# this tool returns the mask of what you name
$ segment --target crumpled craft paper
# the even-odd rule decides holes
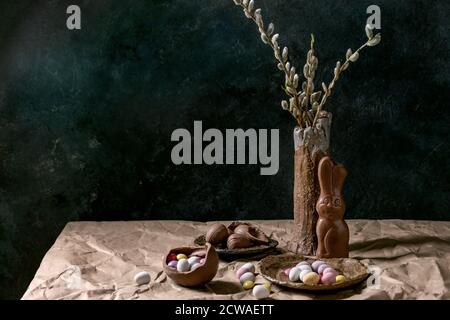
[[[220,262],[219,270],[215,278],[203,288],[195,289],[180,287],[167,278],[162,269],[163,256],[172,248],[192,244],[194,238],[204,233],[213,222],[206,223],[186,221],[123,221],[119,222],[69,222],[52,247],[47,253],[22,299],[225,299],[229,300],[254,299],[250,291],[244,291],[235,276],[235,271],[246,261]],[[332,293],[314,294],[273,286],[271,299],[303,300],[316,299],[450,299],[450,222],[391,220],[347,220],[350,231],[350,257],[359,259],[371,268],[379,281],[372,280],[355,288]],[[262,220],[251,222],[261,227],[266,234],[270,234],[280,242],[279,248],[284,249],[292,236],[292,220]],[[148,271],[152,281],[146,285],[137,286],[132,279],[139,271]],[[264,278],[259,274],[255,282],[264,282]]]

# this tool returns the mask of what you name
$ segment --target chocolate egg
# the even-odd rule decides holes
[[[176,269],[177,267],[178,262],[177,260],[173,260],[169,262],[168,265],[170,268]]]
[[[227,247],[228,249],[232,249],[247,248],[252,246],[252,243],[250,239],[243,235],[239,234],[233,234],[229,236],[227,242]]]
[[[258,228],[249,223],[242,222],[238,222],[236,221],[229,225],[228,229],[237,234],[241,234],[245,236],[250,239],[253,243],[255,245],[265,245],[269,243],[269,240],[267,236]]]
[[[179,285],[187,287],[193,287],[202,285],[212,280],[218,271],[219,263],[219,259],[216,251],[213,245],[207,242],[204,247],[179,247],[171,249],[167,254],[163,261],[163,270],[170,279]],[[170,267],[166,260],[168,256],[173,253],[178,254],[182,253],[190,257],[192,253],[201,249],[205,250],[206,252],[204,263],[199,266],[195,265],[186,272],[179,272],[176,268]],[[189,266],[189,262],[185,260],[181,263]]]
[[[250,229],[249,225],[245,224],[241,224],[237,226],[233,231],[234,233],[246,235],[249,234],[249,227]]]
[[[206,255],[206,250],[202,249],[200,249],[193,251],[189,256],[189,257],[196,256],[202,258],[204,258]]]
[[[229,230],[228,229],[225,225],[218,223],[213,225],[212,225],[205,235],[205,240],[210,243],[214,245],[220,244],[226,240],[229,234]]]
[[[307,284],[308,285],[314,285],[319,283],[320,279],[320,275],[314,272],[309,272],[309,273],[303,276],[303,283]]]

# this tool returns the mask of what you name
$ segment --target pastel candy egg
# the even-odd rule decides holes
[[[263,285],[257,285],[253,288],[252,292],[253,296],[257,299],[262,299],[266,298],[270,296],[270,291]]]
[[[319,274],[322,274],[325,269],[330,267],[326,264],[323,264],[319,266],[317,271],[318,271]]]
[[[299,276],[299,278],[302,282],[303,281],[303,277],[307,274],[313,272],[310,270],[302,270]]]
[[[268,282],[267,282],[263,284],[264,288],[265,286],[266,288],[270,293],[271,288],[271,284]]]
[[[199,263],[202,264],[206,263],[205,262],[205,259],[203,258],[201,259],[200,259]]]
[[[255,266],[251,263],[250,262],[245,264],[240,268],[245,268],[249,270],[249,272],[255,273]]]
[[[254,282],[255,280],[255,275],[253,273],[249,272],[245,273],[239,278],[241,284],[245,283],[246,281],[250,281]]]
[[[191,266],[190,270],[192,271],[196,269],[201,266],[203,265],[199,263],[195,263]]]
[[[191,256],[193,257],[188,258],[188,261],[191,267],[192,266],[195,264],[198,264],[200,262],[200,258],[195,256]]]
[[[184,254],[179,254],[176,256],[177,260],[186,259],[187,259],[187,256]]]
[[[325,268],[323,271],[323,274],[331,273],[334,274],[335,278],[338,274],[338,272],[334,269],[330,267],[327,267],[329,268]]]
[[[312,271],[311,266],[309,265],[297,265],[296,269],[297,268],[298,268],[303,271],[304,270]]]
[[[318,260],[317,260],[313,262],[311,266],[312,266],[312,270],[315,270],[313,271],[318,272],[318,268],[321,267],[319,266],[325,264],[325,262]]]
[[[298,269],[300,268],[295,267],[291,269],[289,273],[289,280],[292,281],[299,281],[299,276],[302,270]]]
[[[330,273],[331,272],[327,273],[323,273],[320,279],[320,282],[327,285],[332,284],[336,282],[336,275],[334,273]]]
[[[241,276],[246,273],[251,272],[249,269],[242,267],[238,269],[236,273],[236,276],[239,280]]]
[[[309,272],[309,273],[303,276],[303,283],[307,284],[308,285],[314,285],[318,284],[320,280],[320,275],[315,272]]]
[[[150,274],[147,272],[143,271],[138,273],[137,273],[134,278],[134,281],[139,285],[146,284],[150,282]]]
[[[176,269],[177,267],[178,262],[177,260],[173,260],[169,262],[168,265],[171,269],[172,268]]]
[[[342,283],[346,281],[346,279],[344,275],[339,275],[337,276],[336,277],[336,283]]]
[[[254,282],[249,280],[247,282],[246,280],[243,284],[243,288],[246,290],[252,289],[254,286]]]
[[[187,259],[180,259],[179,261],[178,259],[177,270],[179,272],[185,272],[189,271],[190,267],[190,265]]]
[[[292,268],[287,268],[283,271],[286,276],[289,276],[289,273]]]
[[[303,261],[299,263],[298,262],[297,266],[304,265],[310,266],[310,265],[307,261]]]

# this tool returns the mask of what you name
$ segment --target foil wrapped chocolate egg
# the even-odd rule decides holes
[[[214,245],[220,244],[226,240],[229,234],[229,230],[228,229],[225,225],[218,223],[213,225],[212,225],[205,235],[205,240],[210,243]]]
[[[227,247],[228,249],[232,249],[247,248],[252,246],[253,245],[251,240],[247,237],[245,235],[239,234],[234,233],[229,236],[227,242]]]

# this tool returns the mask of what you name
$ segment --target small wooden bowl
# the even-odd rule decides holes
[[[313,257],[309,257],[293,254],[283,254],[285,255],[269,256],[260,261],[260,267],[261,275],[268,280],[278,285],[300,290],[313,291],[326,291],[347,288],[362,282],[369,276],[367,269],[361,262],[355,259],[345,258],[320,259]],[[327,284],[308,285],[301,282],[293,282],[289,280],[289,277],[284,274],[284,270],[294,266],[301,261],[306,261],[310,263],[319,260],[323,261],[345,276],[347,280],[345,282],[326,285]]]
[[[168,277],[172,279],[177,284],[188,287],[199,286],[209,282],[214,278],[218,270],[219,262],[218,256],[214,248],[210,243],[206,243],[204,247],[182,247],[171,249],[169,253],[164,257],[163,264],[163,268]],[[203,265],[191,271],[183,272],[179,272],[175,269],[168,267],[167,262],[168,256],[173,253],[178,254],[182,253],[188,256],[193,252],[202,249],[206,250],[205,261]]]

